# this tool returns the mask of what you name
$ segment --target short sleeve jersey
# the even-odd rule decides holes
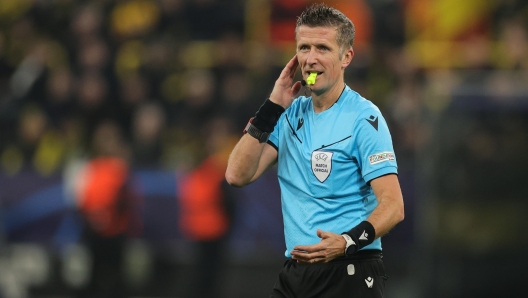
[[[327,110],[320,113],[314,113],[311,97],[298,97],[281,116],[268,142],[278,150],[278,177],[280,186],[286,245],[285,257],[291,257],[290,253],[295,245],[309,245],[321,242],[316,233],[317,229],[341,234],[367,219],[377,205],[377,200],[369,183],[372,179],[388,174],[397,173],[397,166],[390,133],[386,122],[377,106],[346,86],[337,102]],[[363,249],[381,249],[381,241],[379,237],[371,244]]]

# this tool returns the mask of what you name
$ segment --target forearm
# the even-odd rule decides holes
[[[346,254],[353,254],[358,250],[370,244],[376,239],[386,234],[398,223],[403,220],[404,215],[403,206],[403,200],[396,175],[392,175],[393,177],[388,176],[376,179],[376,182],[371,182],[378,201],[378,205],[367,219],[351,229],[343,235],[347,241],[347,245]]]
[[[271,133],[285,109],[291,105],[295,94],[301,89],[301,83],[297,82],[292,86],[293,79],[298,65],[297,57],[295,55],[289,62],[284,69],[276,82],[270,98],[265,101],[259,109],[246,128],[247,133],[240,140],[233,150],[230,156],[226,173],[226,179],[228,183],[234,186],[241,187],[250,183],[259,177],[262,173],[276,162],[277,156],[277,151],[271,146],[266,144],[265,139],[258,132],[267,133]]]
[[[258,178],[263,171],[268,168],[275,158],[277,153],[270,153],[270,146],[266,144],[270,134],[272,133],[280,117],[285,110],[283,107],[267,99],[261,106],[253,118],[251,118],[244,130],[245,134],[236,146],[230,156],[226,173],[226,180],[233,186],[241,187],[246,185]]]
[[[351,229],[346,233],[351,239],[354,244],[350,250],[352,253],[370,244],[376,239],[386,234],[398,223],[403,220],[404,214],[403,199],[397,175],[391,174],[376,178],[371,181],[371,185],[378,202],[378,205],[367,219]]]
[[[229,184],[237,187],[241,187],[246,185],[253,181],[259,168],[260,160],[266,144],[264,143],[259,143],[258,140],[247,134],[244,134],[233,150],[229,158],[228,164],[225,177]]]
[[[380,237],[386,234],[395,226],[404,219],[403,200],[395,199],[391,198],[391,199],[378,198],[379,204],[377,207],[367,219],[371,223],[375,230],[376,238]]]

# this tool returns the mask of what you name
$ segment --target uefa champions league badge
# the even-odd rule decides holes
[[[311,165],[312,171],[316,178],[321,182],[323,182],[327,179],[331,172],[332,166],[332,160],[333,152],[327,151],[315,150],[317,151],[312,152],[311,161]]]

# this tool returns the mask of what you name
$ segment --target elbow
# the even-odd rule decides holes
[[[400,222],[404,220],[405,216],[404,206],[402,202],[402,204],[400,208],[399,208],[397,216],[398,222]]]
[[[228,184],[234,187],[240,188],[245,186],[250,183],[248,182],[243,179],[238,175],[230,171],[226,171],[225,178]]]

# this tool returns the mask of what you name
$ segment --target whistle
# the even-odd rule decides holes
[[[307,79],[306,82],[309,85],[314,85],[316,81],[317,74],[316,72],[312,72]]]

